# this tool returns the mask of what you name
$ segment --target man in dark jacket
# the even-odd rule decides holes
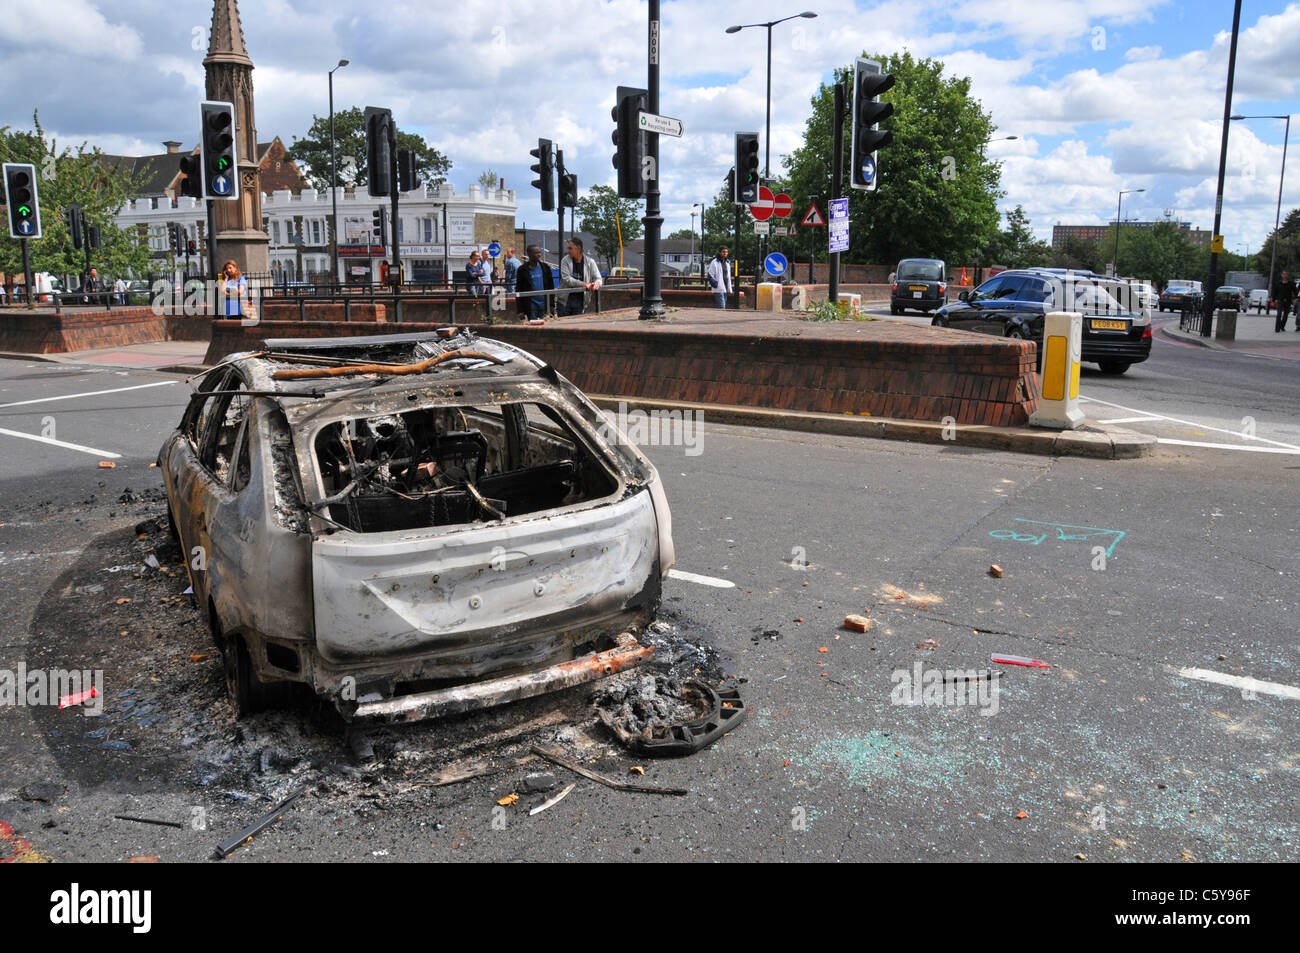
[[[1275,299],[1277,307],[1277,316],[1275,326],[1275,333],[1284,331],[1294,298],[1294,288],[1289,271],[1284,270],[1275,291]],[[1297,330],[1300,330],[1300,318],[1297,318]]]
[[[542,258],[541,249],[536,245],[531,245],[526,248],[527,260],[518,268],[514,292],[518,295],[526,291],[553,290],[555,286],[554,276],[551,268]],[[540,295],[517,296],[516,302],[517,312],[526,319],[542,319],[548,310],[548,296]]]

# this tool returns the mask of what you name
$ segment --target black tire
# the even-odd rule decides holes
[[[259,680],[253,669],[250,657],[243,639],[237,636],[218,641],[222,649],[227,691],[237,719],[241,719],[271,707],[278,698],[278,686],[269,686]],[[213,626],[215,631],[220,625],[214,619]]]
[[[1123,375],[1129,368],[1132,362],[1116,361],[1104,361],[1099,363],[1100,370],[1105,374],[1116,375]]]
[[[901,310],[898,306],[891,304],[890,307],[890,315],[896,315],[900,314]]]
[[[942,317],[936,315],[932,319],[932,326],[939,327],[949,327]]]
[[[1006,331],[1006,336],[1008,339],[1019,340],[1028,340],[1028,339],[1021,329],[1013,326]]]

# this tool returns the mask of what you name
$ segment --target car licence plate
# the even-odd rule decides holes
[[[1127,330],[1128,326],[1127,321],[1117,320],[1091,320],[1091,328],[1094,330]]]
[[[913,291],[913,297],[916,298],[921,298],[922,296],[922,291]]]
[[[913,292],[922,292],[926,290],[926,286],[910,285],[909,290]]]

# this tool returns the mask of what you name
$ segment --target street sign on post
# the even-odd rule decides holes
[[[829,225],[828,236],[830,253],[836,253],[849,251],[849,229],[848,198],[840,198],[831,200],[829,207]]]
[[[787,193],[779,193],[774,198],[773,211],[776,217],[781,218],[785,218],[789,216],[793,209],[793,204],[792,199]]]
[[[788,262],[784,255],[777,253],[771,253],[766,258],[764,262],[764,267],[768,274],[778,278],[785,274],[788,267]]]
[[[488,253],[493,258],[499,257],[501,250],[501,246],[499,242],[493,241],[488,246]]]
[[[826,223],[815,203],[811,206],[799,224],[806,226],[824,226]]]
[[[774,196],[771,190],[766,186],[760,185],[758,189],[758,198],[750,206],[750,212],[756,221],[765,222],[774,215]]]
[[[641,111],[639,115],[639,124],[642,131],[667,135],[675,137],[681,137],[683,133],[683,124],[680,120]]]
[[[754,224],[753,230],[755,235],[766,235],[770,234],[771,226],[769,222],[763,221],[759,221]]]

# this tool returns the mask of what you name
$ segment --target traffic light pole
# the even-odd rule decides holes
[[[565,210],[562,200],[563,186],[562,182],[565,172],[563,162],[563,152],[559,148],[554,151],[556,170],[556,182],[557,200],[556,207],[558,219],[557,238],[557,260],[556,267],[559,268],[565,251],[563,233],[564,235],[564,224]],[[555,301],[557,317],[560,313],[558,296]],[[583,276],[575,276],[581,280]]]
[[[1209,277],[1203,288],[1203,312],[1201,326],[1201,335],[1207,338],[1211,335],[1217,277],[1218,253],[1213,242],[1217,241],[1220,233],[1226,163],[1238,36],[1241,11],[1241,0],[1236,0],[1235,5],[1229,55],[1217,185],[1210,263]],[[1274,242],[1278,239],[1275,233]]]
[[[219,277],[215,239],[215,200],[207,199],[206,205],[209,269],[211,280],[216,281]]]
[[[643,320],[661,319],[665,316],[660,277],[660,232],[662,221],[660,206],[659,133],[647,132],[646,137],[646,154],[652,174],[646,182],[644,223],[645,229],[645,273],[642,306],[638,317]],[[660,0],[648,0],[648,73],[647,98],[648,112],[659,115],[661,29]]]
[[[390,272],[390,279],[393,283],[394,303],[394,312],[397,321],[401,321],[400,302],[397,296],[400,290],[401,272],[400,245],[398,231],[399,198],[400,190],[397,165],[397,147],[396,124],[391,122],[387,124],[389,151],[389,173],[391,197],[391,213],[389,230],[392,242],[392,266]]]
[[[843,122],[845,107],[845,89],[842,82],[835,85],[832,123],[833,133],[832,179],[831,196],[828,202],[827,225],[829,240],[830,203],[841,197],[843,166]],[[828,264],[828,299],[833,305],[838,303],[840,268],[839,252],[830,252]]]
[[[33,277],[31,267],[28,243],[28,238],[20,239],[25,282],[25,292],[26,306],[29,310],[35,308],[35,304],[32,293],[33,283]]]

